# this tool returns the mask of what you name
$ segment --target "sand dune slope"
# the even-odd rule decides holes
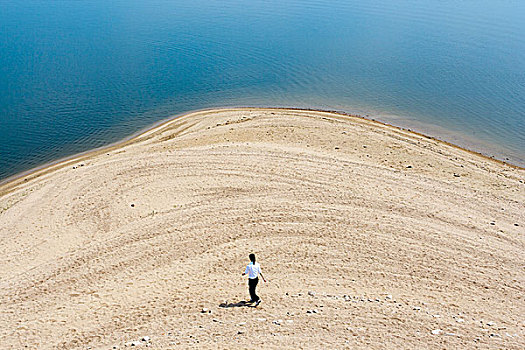
[[[0,188],[0,349],[122,348],[149,335],[151,348],[452,348],[525,348],[525,172],[419,135],[357,118],[312,111],[257,109],[235,109],[199,112],[183,116],[118,147],[100,151],[55,166]],[[269,282],[258,287],[264,301],[258,308],[236,307],[236,303],[247,298],[246,280],[240,276],[250,252],[255,252]]]

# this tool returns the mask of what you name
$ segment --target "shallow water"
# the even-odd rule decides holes
[[[197,109],[219,106],[288,106],[323,108],[362,113],[401,126],[410,127],[521,165],[525,163],[525,2],[488,0],[370,1],[272,0],[174,1],[8,1],[0,0],[0,179],[62,157],[117,141],[171,115]]]

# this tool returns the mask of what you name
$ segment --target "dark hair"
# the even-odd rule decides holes
[[[250,259],[252,263],[256,263],[254,262],[256,261],[255,254],[254,255],[253,253],[249,255],[249,259]]]

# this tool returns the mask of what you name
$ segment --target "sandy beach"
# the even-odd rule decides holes
[[[428,137],[361,118],[317,111],[243,108],[200,111],[171,120],[131,140],[56,164],[0,186],[0,349],[105,349],[148,346],[154,349],[189,348],[291,348],[335,349],[346,348],[399,349],[488,348],[525,349],[525,170],[495,161]],[[268,283],[259,283],[258,292],[264,301],[257,308],[242,306],[239,302],[248,298],[247,280],[241,276],[251,252],[256,253]]]

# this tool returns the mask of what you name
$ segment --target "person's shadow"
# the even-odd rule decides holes
[[[219,307],[224,308],[245,307],[250,307],[254,308],[256,307],[254,303],[252,303],[243,300],[236,303],[221,303],[219,306]]]

